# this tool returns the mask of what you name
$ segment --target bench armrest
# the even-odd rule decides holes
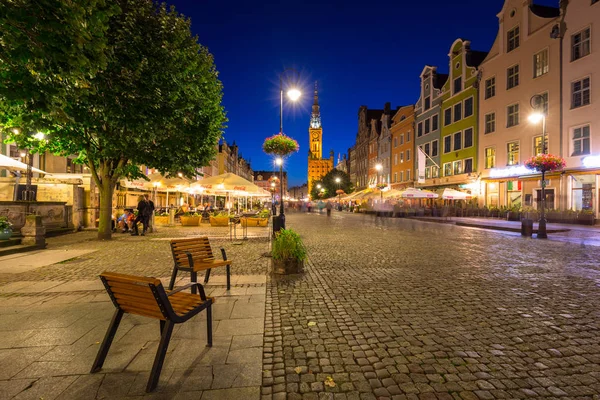
[[[201,300],[205,301],[207,300],[204,288],[200,283],[196,283],[192,282],[169,292],[168,291],[167,296],[171,296],[171,295],[182,291],[192,287],[196,285],[199,290],[199,292]]]
[[[225,249],[222,246],[220,249],[222,255],[222,259],[225,261],[227,261],[227,258]]]

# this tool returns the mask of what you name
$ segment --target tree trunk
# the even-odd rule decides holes
[[[112,218],[112,201],[114,186],[110,177],[105,174],[101,177],[101,183],[98,187],[99,191],[100,202],[99,207],[100,211],[98,233],[98,240],[110,240],[112,235],[112,228],[111,224]]]

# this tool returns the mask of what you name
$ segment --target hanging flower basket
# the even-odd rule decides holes
[[[299,150],[299,146],[297,141],[281,133],[265,139],[263,146],[263,151],[268,154],[272,154],[277,155],[282,157]]]
[[[377,184],[376,186],[379,190],[383,190],[387,188],[387,184],[379,183],[381,184]]]
[[[340,189],[338,189],[337,191],[336,189],[336,194],[341,195],[341,194],[345,194],[344,190]]]
[[[541,155],[534,156],[527,160],[524,164],[526,167],[539,172],[559,171],[565,168],[566,164],[565,160],[561,157],[549,154],[539,154]]]

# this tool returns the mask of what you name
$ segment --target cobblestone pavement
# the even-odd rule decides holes
[[[289,215],[288,224],[303,236],[310,257],[304,275],[271,279],[267,292],[262,398],[266,399],[477,399],[528,398],[532,397],[598,399],[600,392],[600,248],[557,241],[532,239],[504,233],[402,219],[386,219],[334,212],[330,219],[323,215]]]

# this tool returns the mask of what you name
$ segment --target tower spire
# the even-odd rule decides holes
[[[314,99],[314,103],[313,103],[311,116],[310,127],[313,129],[317,129],[321,128],[320,105],[319,107],[318,98],[318,90],[317,81],[315,81]]]

